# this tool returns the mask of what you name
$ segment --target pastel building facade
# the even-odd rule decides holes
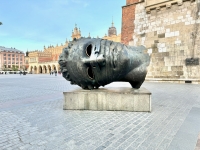
[[[18,68],[18,70],[24,70],[24,52],[16,49],[14,48],[8,48],[1,46],[0,47],[0,71],[5,70],[9,70],[11,71],[13,67],[16,68]]]

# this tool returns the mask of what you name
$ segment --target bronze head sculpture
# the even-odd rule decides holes
[[[79,39],[75,39],[71,42],[63,50],[59,58],[60,67],[63,77],[67,80],[71,81],[71,84],[76,84],[83,88],[83,89],[87,89],[91,90],[108,84],[112,82],[117,81],[129,82],[133,88],[139,89],[145,79],[147,72],[147,66],[149,65],[150,59],[149,54],[145,53],[146,47],[142,46],[137,47],[129,46],[116,42],[111,41],[98,38],[81,38]]]

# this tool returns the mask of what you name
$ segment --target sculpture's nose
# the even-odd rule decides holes
[[[97,56],[96,59],[96,63],[100,65],[100,66],[104,66],[105,64],[105,56],[102,54],[101,54]]]
[[[83,63],[88,64],[89,64],[93,67],[97,67],[97,65],[104,66],[105,64],[105,58],[103,54],[98,55],[98,54],[94,56],[93,56],[88,59],[82,59]]]

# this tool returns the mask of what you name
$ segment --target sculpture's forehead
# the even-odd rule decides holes
[[[84,46],[87,46],[91,44],[93,46],[98,45],[96,44],[100,43],[101,39],[96,39],[84,38],[80,38],[82,39],[78,39],[78,40],[74,42],[74,46],[79,46],[79,48],[84,48]]]

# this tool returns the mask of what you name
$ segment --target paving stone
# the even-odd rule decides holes
[[[152,92],[152,113],[115,111],[78,111],[66,110],[62,110],[63,98],[62,92],[77,88],[77,86],[72,86],[60,76],[55,77],[48,75],[40,75],[28,74],[22,77],[16,75],[0,76],[0,89],[1,93],[0,100],[0,148],[9,149],[40,149],[50,150],[55,149],[61,150],[70,149],[84,150],[87,149],[145,149],[169,149],[175,143],[181,143],[187,140],[193,141],[189,144],[185,143],[189,149],[195,149],[193,145],[197,143],[198,130],[200,119],[198,114],[200,107],[196,104],[200,104],[200,85],[163,83],[156,83],[146,82],[142,85]],[[107,86],[122,86],[131,87],[128,83],[113,83]]]

